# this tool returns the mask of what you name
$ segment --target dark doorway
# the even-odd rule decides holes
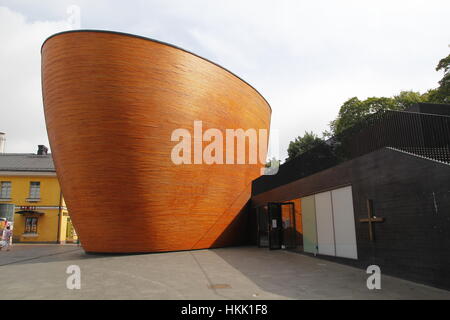
[[[269,203],[265,206],[258,208],[258,245],[261,247],[268,247],[272,250],[277,249],[285,249],[296,248],[297,244],[296,239],[295,218],[294,203]]]
[[[268,206],[266,205],[267,206],[263,206],[256,208],[257,224],[257,243],[258,247],[269,247],[269,229],[268,227],[269,223],[268,210]]]
[[[274,249],[281,249],[282,247],[283,238],[282,219],[282,214],[281,205],[276,203],[268,203],[269,226],[269,249],[273,250]]]

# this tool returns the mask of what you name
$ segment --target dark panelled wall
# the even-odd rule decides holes
[[[405,111],[412,112],[428,113],[430,114],[445,115],[450,116],[450,105],[448,104],[441,104],[423,103],[419,103],[413,105]]]
[[[252,197],[252,206],[256,207],[271,201],[283,201],[337,188],[341,186],[352,184],[358,254],[358,260],[321,256],[326,259],[363,268],[373,264],[379,265],[383,274],[391,275],[443,288],[450,289],[450,166],[390,149],[384,148],[305,178],[293,182]],[[366,199],[372,199],[374,203],[374,216],[386,218],[384,223],[375,223],[374,229],[375,241],[371,242],[369,238],[368,224],[358,222],[362,218],[367,218]]]

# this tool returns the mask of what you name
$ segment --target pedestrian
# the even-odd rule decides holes
[[[1,244],[0,249],[6,248],[6,251],[10,251],[11,243],[12,232],[10,226],[11,225],[7,225],[5,229],[3,231]]]

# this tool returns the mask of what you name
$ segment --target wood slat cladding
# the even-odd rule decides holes
[[[261,166],[252,164],[232,165],[207,164],[175,165],[171,160],[171,150],[178,143],[170,141],[174,129],[183,128],[193,133],[193,121],[203,120],[203,130],[219,128],[225,136],[225,129],[269,129],[271,110],[265,99],[252,87],[228,71],[213,63],[181,49],[149,39],[113,32],[79,31],[59,34],[48,39],[42,47],[42,81],[45,115],[48,134],[56,169],[70,214],[84,249],[89,252],[150,252],[197,249],[235,244],[241,237],[242,228],[236,227],[236,222],[245,223],[241,212],[250,197],[251,181],[260,175]]]

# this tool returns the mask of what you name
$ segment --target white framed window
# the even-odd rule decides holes
[[[32,199],[40,199],[40,182],[36,182],[32,181],[31,183],[30,181],[30,189],[29,198]]]
[[[37,233],[37,229],[38,219],[37,217],[27,217],[25,221],[25,232],[23,233]]]
[[[11,182],[9,181],[1,181],[0,192],[0,199],[10,199],[11,197]]]

